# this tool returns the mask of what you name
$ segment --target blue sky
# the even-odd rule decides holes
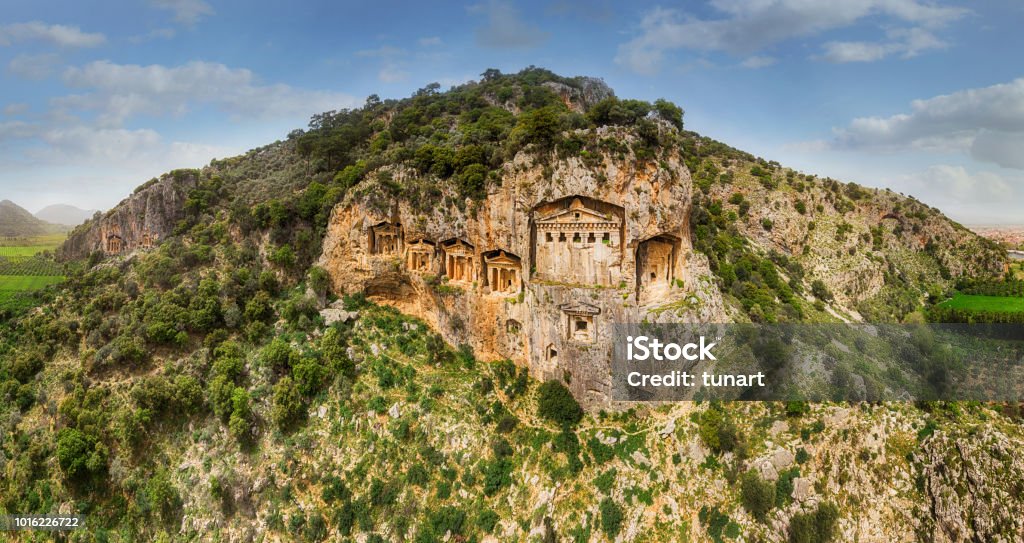
[[[171,0],[90,2],[5,0],[0,22],[0,198],[11,199],[33,211],[53,202],[108,209],[144,181],[174,167],[195,167],[284,137],[318,111],[360,105],[368,94],[399,98],[435,80],[445,87],[472,79],[491,66],[510,73],[532,64],[564,74],[600,76],[622,97],[671,99],[686,109],[686,127],[802,171],[910,193],[968,224],[1024,223],[1024,35],[1024,3],[1012,0],[967,2],[920,0],[709,0],[677,3],[647,2],[469,0],[465,2],[309,2],[296,6],[267,1]]]

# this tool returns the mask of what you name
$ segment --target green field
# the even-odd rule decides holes
[[[64,280],[62,266],[53,260],[52,256],[43,254],[47,251],[52,252],[65,238],[64,233],[23,239],[8,239],[0,240],[0,310],[14,310],[34,305],[33,292]]]
[[[15,275],[0,275],[0,291],[27,291],[36,290],[54,284],[61,282],[64,278],[61,276],[37,276]]]
[[[63,233],[58,233],[28,238],[0,239],[0,256],[31,256],[47,250],[54,250],[66,239],[67,235]]]
[[[968,295],[958,293],[954,297],[939,304],[942,307],[948,307],[954,309],[973,311],[1008,312],[1024,312],[1024,297]]]

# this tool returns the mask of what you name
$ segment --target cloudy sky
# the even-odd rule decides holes
[[[656,2],[470,0],[466,2],[307,2],[300,6],[265,0],[193,0],[71,1],[5,0],[0,17],[0,195],[35,211],[50,203],[69,203],[88,208],[109,208],[145,180],[174,167],[195,167],[284,137],[318,111],[357,106],[370,94],[399,98],[435,80],[447,86],[473,79],[489,66],[510,72],[532,64],[565,74],[603,77],[621,97],[667,98],[685,107],[688,128],[800,170],[912,194],[967,224],[1024,223],[1024,3],[1014,0],[947,1],[943,0],[705,0],[680,3]]]

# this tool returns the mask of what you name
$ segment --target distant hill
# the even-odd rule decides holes
[[[87,210],[66,204],[56,204],[47,206],[35,213],[35,217],[42,220],[53,224],[62,225],[73,227],[83,223],[95,214],[97,210]]]
[[[2,200],[0,204],[0,236],[7,237],[21,237],[41,235],[60,231],[65,228],[39,219],[23,208],[8,200]]]

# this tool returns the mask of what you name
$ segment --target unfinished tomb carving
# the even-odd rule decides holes
[[[587,285],[612,285],[618,283],[622,257],[623,209],[617,206],[582,197],[572,197],[539,206],[534,213],[533,229],[535,274],[538,279]]]
[[[642,303],[653,297],[657,297],[669,289],[676,276],[676,264],[680,250],[681,241],[678,237],[667,234],[662,234],[646,240],[639,243],[636,253],[636,284],[639,298]]]

